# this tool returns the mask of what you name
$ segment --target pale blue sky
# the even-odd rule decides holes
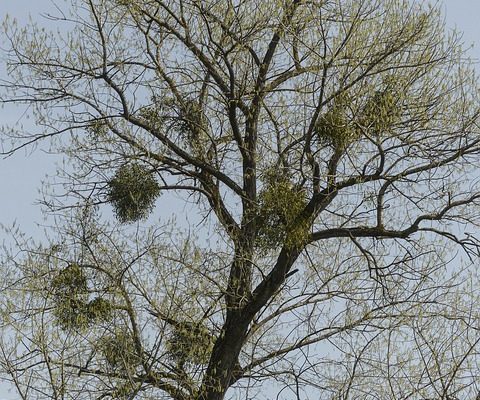
[[[38,150],[32,153],[22,151],[7,159],[0,159],[0,186],[2,190],[0,196],[0,223],[8,226],[16,221],[22,230],[39,238],[42,230],[35,224],[42,224],[42,217],[39,206],[35,204],[38,199],[40,186],[46,175],[54,173],[55,169],[54,165],[59,159],[48,155]],[[480,43],[480,0],[446,0],[440,1],[444,10],[448,27],[455,27],[464,33],[463,37],[466,47],[475,42]],[[0,0],[0,21],[8,14],[18,19],[21,25],[27,23],[29,13],[35,21],[41,21],[40,13],[52,10],[52,0]],[[26,129],[32,128],[32,121],[27,119],[15,107],[0,109],[0,125],[7,124],[22,123]],[[14,393],[8,394],[6,384],[0,382],[0,400],[9,399],[14,400],[18,398]],[[470,52],[473,59],[477,62],[480,57],[480,49],[475,45]],[[0,78],[5,77],[5,71],[2,64],[0,70]],[[3,59],[2,44],[0,40],[0,63]],[[6,239],[4,234],[0,231],[0,243]],[[67,3],[63,0],[57,0],[58,4],[63,5]],[[43,20],[43,24],[48,26],[49,22]]]

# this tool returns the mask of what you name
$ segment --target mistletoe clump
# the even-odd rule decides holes
[[[347,101],[344,95],[338,97],[332,107],[319,117],[315,125],[315,133],[320,142],[338,149],[343,149],[349,145],[358,135],[349,120],[347,112]]]
[[[107,300],[98,297],[90,301],[87,284],[87,279],[82,268],[79,264],[72,263],[58,273],[52,281],[52,287],[55,305],[53,311],[53,313],[59,326],[64,330],[83,330],[95,323],[107,320],[112,316],[113,308],[112,304]]]
[[[96,298],[90,301],[87,305],[87,313],[89,321],[94,322],[98,322],[108,320],[112,317],[113,312],[114,308],[111,302],[105,299],[100,297],[96,297]]]
[[[139,110],[138,115],[143,119],[149,123],[149,124],[158,129],[164,125],[165,121],[165,114],[164,116],[166,106],[170,105],[170,101],[164,101],[162,102],[152,98],[153,104],[149,106],[146,106]]]
[[[309,234],[308,230],[310,225],[308,220],[301,215],[307,203],[306,195],[304,191],[295,187],[287,177],[280,177],[273,175],[267,176],[264,189],[260,192],[258,200],[258,214],[257,219],[258,223],[257,246],[264,249],[272,249],[282,245],[289,247],[301,246],[308,238]]]
[[[136,393],[137,393],[141,384],[129,381],[126,381],[121,383],[112,391],[111,396],[112,399],[123,400],[128,400],[132,399],[135,394]]]
[[[206,130],[206,118],[200,104],[195,101],[186,99],[183,106],[179,110],[179,127],[186,133],[190,136],[198,136],[200,132]]]
[[[83,294],[87,291],[87,279],[85,275],[83,270],[79,264],[75,263],[72,263],[58,273],[52,281],[52,286],[54,290],[55,295],[62,297],[76,296]]]
[[[167,349],[170,356],[174,361],[180,365],[182,365],[186,362],[190,362],[194,364],[204,364],[208,363],[214,343],[214,337],[206,326],[202,323],[178,322],[172,328],[172,335],[169,337]]]
[[[128,332],[121,328],[117,329],[111,334],[100,339],[97,345],[97,347],[111,369],[132,372],[141,364],[141,357],[137,352],[134,337]]]
[[[108,133],[109,129],[108,125],[105,120],[99,119],[95,119],[97,120],[93,120],[87,128],[87,131],[96,137],[103,137]]]
[[[57,322],[62,329],[67,330],[75,328],[83,328],[88,325],[87,308],[88,293],[87,292],[87,279],[81,267],[77,263],[72,263],[58,273],[52,281],[52,286],[55,304],[54,312]]]
[[[178,115],[174,122],[175,126],[182,138],[186,140],[192,151],[196,156],[201,158],[205,156],[209,139],[207,133],[207,119],[201,105],[196,100],[185,99],[182,106],[178,106],[176,111]]]
[[[395,124],[400,120],[402,111],[399,102],[399,95],[392,90],[387,89],[380,91],[376,91],[367,101],[360,117],[359,123],[362,128],[366,129],[371,133],[377,135],[391,131]]]
[[[116,172],[113,178],[108,182],[109,190],[108,197],[120,222],[125,223],[133,222],[147,217],[152,210],[156,199],[160,193],[160,187],[150,171],[146,168],[137,164],[131,164],[120,167]]]

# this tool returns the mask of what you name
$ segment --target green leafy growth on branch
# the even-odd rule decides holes
[[[88,296],[87,279],[80,265],[72,263],[57,274],[52,281],[52,286],[55,306],[53,312],[57,322],[61,329],[66,330],[84,330],[95,323],[108,320],[112,317],[113,307],[109,301],[98,297],[88,302]]]
[[[258,197],[258,222],[257,247],[264,249],[273,249],[283,245],[290,247],[300,246],[305,243],[309,235],[309,231],[310,221],[303,218],[301,214],[307,203],[306,194],[304,190],[300,190],[294,186],[288,177],[269,172],[266,177],[265,181],[265,185]]]
[[[97,322],[109,320],[112,317],[114,308],[111,302],[101,297],[97,297],[88,303],[87,312],[88,317],[90,322]]]
[[[154,203],[160,193],[160,188],[152,173],[142,166],[137,164],[121,166],[116,172],[114,176],[108,183],[109,189],[108,198],[113,207],[118,220],[123,223],[134,222],[148,217],[154,206]]]
[[[156,128],[161,128],[164,124],[164,117],[162,114],[162,108],[155,104],[153,105],[147,106],[141,109],[138,113],[140,117]]]
[[[138,390],[138,385],[140,384],[129,381],[127,381],[123,383],[118,385],[112,393],[112,399],[123,400],[128,400],[132,399],[135,394]]]
[[[315,125],[315,133],[321,143],[331,146],[337,149],[344,149],[357,138],[358,134],[351,123],[347,113],[347,103],[348,101],[345,95],[340,95],[335,101],[333,105],[322,115],[318,119]]]
[[[167,348],[172,360],[181,365],[187,362],[195,364],[204,364],[208,363],[214,343],[214,337],[206,326],[201,323],[179,322],[176,326],[172,327],[173,331],[169,338]]]
[[[387,133],[391,131],[396,123],[399,122],[402,113],[399,96],[394,90],[388,88],[386,89],[377,91],[368,99],[359,119],[359,124],[362,129],[366,129],[369,134],[379,135],[383,133]]]
[[[109,127],[108,129],[108,124],[104,121],[100,119],[99,119],[92,121],[92,122],[87,129],[88,132],[92,134],[96,137],[100,137],[104,136],[108,133]]]
[[[117,370],[127,371],[129,373],[133,373],[141,363],[141,356],[137,353],[134,339],[132,335],[124,329],[118,328],[111,334],[100,339],[97,345],[97,348],[104,357],[110,368]]]

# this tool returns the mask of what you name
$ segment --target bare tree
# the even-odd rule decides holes
[[[16,235],[17,249],[4,255],[0,297],[2,304],[0,378],[14,383],[21,398],[83,399],[148,398],[215,400],[224,398],[267,399],[473,399],[479,391],[478,237],[479,189],[477,168],[480,148],[478,86],[455,34],[446,35],[439,9],[407,0],[206,0],[78,0],[51,21],[63,25],[60,34],[6,22],[8,79],[2,81],[2,103],[20,103],[33,111],[39,132],[4,131],[4,155],[45,140],[69,161],[59,177],[61,190],[45,197],[45,206],[57,219],[51,237],[36,245]],[[189,213],[190,227],[167,216],[175,212]],[[117,222],[101,217],[112,208]]]

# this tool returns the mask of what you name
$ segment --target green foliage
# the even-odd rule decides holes
[[[108,182],[109,190],[108,197],[120,222],[124,223],[133,222],[147,217],[153,208],[156,199],[160,193],[160,188],[152,173],[142,166],[137,164],[131,164],[120,167],[116,172],[113,178]]]
[[[332,107],[325,113],[318,118],[315,127],[315,134],[323,144],[330,145],[336,148],[342,149],[346,147],[357,137],[357,133],[350,122],[347,113],[347,101],[344,96],[339,96]]]
[[[178,110],[178,118],[176,122],[176,125],[179,132],[187,141],[192,151],[196,156],[201,157],[205,156],[206,146],[206,142],[209,140],[206,134],[207,128],[207,121],[200,104],[196,101],[188,99],[185,99],[183,105]]]
[[[90,322],[88,312],[88,304],[80,299],[73,297],[65,297],[63,298],[58,298],[54,309],[53,314],[56,318],[57,323],[61,329],[68,331],[73,330],[78,330],[82,331],[90,326]]]
[[[368,99],[360,117],[359,122],[360,126],[369,132],[378,135],[389,132],[400,119],[402,110],[399,104],[399,95],[389,88],[381,91],[377,91]]]
[[[138,111],[138,115],[154,128],[167,130],[171,133],[177,134],[182,141],[185,141],[195,155],[199,157],[203,157],[206,150],[206,145],[209,139],[206,134],[207,130],[207,119],[201,105],[197,100],[193,100],[186,97],[180,102],[170,98],[157,98],[155,97],[151,99],[152,105],[144,107]]]
[[[306,195],[304,191],[296,188],[287,177],[269,174],[266,179],[265,186],[258,196],[258,212],[257,219],[258,223],[257,246],[264,249],[272,249],[284,244],[289,247],[301,246],[308,237],[309,221],[306,221],[300,216],[307,203]]]
[[[115,388],[112,393],[112,397],[111,398],[119,400],[129,400],[133,398],[132,396],[134,395],[137,390],[138,392],[138,384],[128,381],[126,381]]]
[[[98,119],[92,122],[89,126],[87,130],[89,132],[97,137],[106,135],[108,131],[108,126],[106,122],[102,120]]]
[[[197,136],[200,131],[205,130],[206,121],[205,116],[202,109],[200,105],[197,101],[189,100],[185,100],[184,105],[180,110],[181,125],[185,131],[189,131],[191,135]]]
[[[112,369],[117,370],[128,371],[129,373],[134,372],[141,363],[141,355],[137,354],[134,338],[129,332],[123,329],[116,329],[114,333],[99,340],[97,348],[103,356]]]
[[[208,363],[214,343],[214,339],[207,327],[200,323],[181,322],[172,328],[173,330],[171,336],[169,337],[167,346],[169,354],[174,361],[180,364],[186,362],[190,362],[194,364],[204,364]]]
[[[93,322],[97,322],[109,320],[113,314],[113,306],[111,302],[107,300],[100,297],[98,297],[88,303],[87,308],[87,314],[89,321]]]
[[[59,326],[64,330],[83,330],[96,323],[110,319],[113,311],[113,306],[109,301],[98,297],[91,301],[88,301],[88,296],[87,279],[81,267],[77,263],[72,263],[57,274],[57,275],[52,281],[52,287],[55,305],[53,313]]]
[[[357,130],[346,112],[350,101],[346,95],[340,95],[335,101],[332,107],[319,117],[315,126],[315,133],[321,142],[339,149],[344,149],[357,138],[361,135],[362,131],[372,134],[377,135],[390,132],[396,123],[400,120],[402,111],[400,103],[398,90],[393,89],[395,82],[391,82],[391,79],[386,79],[385,89],[374,91],[372,95],[368,97],[364,106],[356,120],[357,126],[361,128]]]
[[[67,330],[78,328],[82,329],[88,326],[87,307],[87,279],[81,267],[77,263],[72,263],[58,273],[52,281],[52,286],[54,297],[55,307],[53,312],[58,324],[62,329]]]
[[[87,289],[87,279],[80,265],[76,263],[72,263],[58,273],[52,281],[52,287],[56,296],[63,297],[68,297],[77,295],[85,293]]]
[[[158,128],[162,126],[164,122],[164,119],[162,115],[162,111],[161,107],[157,107],[156,105],[151,105],[153,106],[147,106],[138,111],[141,118],[145,119],[150,124]]]

